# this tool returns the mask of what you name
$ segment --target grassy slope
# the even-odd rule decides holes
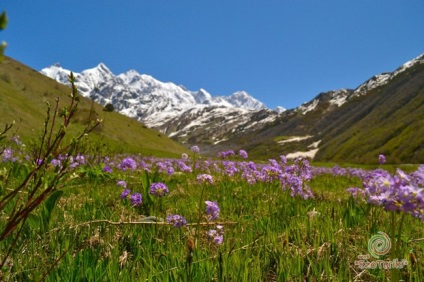
[[[65,107],[70,99],[66,96],[70,93],[70,89],[10,58],[6,57],[0,65],[0,127],[15,120],[19,129],[18,133],[25,142],[41,132],[47,109],[46,102],[48,101],[54,107],[56,98],[60,96],[60,105]],[[105,147],[114,152],[123,152],[140,153],[145,155],[168,156],[175,156],[186,151],[184,147],[168,138],[136,121],[115,112],[105,112],[100,105],[94,103],[94,117],[104,119],[102,126],[89,136],[90,140]],[[70,129],[69,135],[75,135],[82,131],[89,116],[91,101],[82,97],[73,125]]]
[[[351,102],[349,110],[338,116],[333,116],[332,125],[328,125],[323,132],[324,140],[324,145],[318,153],[317,158],[321,160],[331,160],[340,162],[347,159],[351,161],[360,163],[377,161],[376,156],[380,153],[387,155],[389,162],[398,163],[424,163],[424,147],[423,143],[424,129],[424,64],[414,68],[403,74],[386,86],[379,88],[368,94],[366,98]]]
[[[397,77],[387,85],[373,90],[364,96],[353,99],[341,107],[328,111],[329,103],[322,103],[316,110],[303,114],[290,111],[283,114],[280,119],[257,132],[250,132],[222,143],[222,146],[233,147],[241,147],[247,150],[253,158],[264,159],[292,152],[310,150],[309,145],[321,139],[320,148],[316,156],[316,161],[328,161],[340,163],[376,163],[378,154],[382,153],[387,156],[390,163],[424,163],[424,64],[413,67]],[[312,139],[280,145],[274,140],[279,136],[305,136],[312,135]]]

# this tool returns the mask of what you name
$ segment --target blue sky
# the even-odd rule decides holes
[[[354,88],[375,74],[394,70],[405,62],[424,53],[424,1],[420,0],[257,0],[215,0],[211,1],[163,0],[88,1],[84,0],[65,1],[51,0],[26,1],[22,0],[5,0],[0,5],[0,11],[7,10],[10,25],[0,33],[0,39],[8,42],[6,54],[37,70],[58,62],[65,68],[78,72],[104,62],[116,75],[131,69],[150,75],[162,81],[169,81],[182,85],[191,90],[205,89],[214,96],[227,95],[242,89],[272,108],[281,105],[291,109],[311,99],[321,92],[343,88]]]

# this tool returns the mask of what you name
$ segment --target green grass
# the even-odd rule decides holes
[[[47,272],[46,281],[244,281],[351,281],[358,279],[365,281],[380,281],[389,279],[391,273],[386,270],[367,270],[363,272],[354,266],[359,256],[368,254],[367,244],[370,237],[378,231],[389,233],[390,214],[385,211],[351,200],[345,190],[349,187],[362,185],[360,179],[344,176],[322,175],[314,177],[309,184],[317,197],[306,200],[292,197],[275,183],[260,183],[250,186],[238,177],[231,178],[214,174],[215,184],[197,184],[196,174],[178,174],[171,176],[156,173],[146,174],[139,171],[128,173],[116,172],[105,179],[89,171],[95,172],[97,167],[92,167],[79,177],[67,183],[47,225],[40,209],[27,221],[23,237],[6,267],[1,271],[12,280],[25,281],[38,280]],[[181,214],[194,224],[199,220],[199,210],[204,211],[203,200],[217,201],[221,207],[220,219],[225,231],[223,245],[217,246],[207,239],[205,233],[214,226],[197,228],[193,226],[177,229],[167,225],[140,223],[147,213],[164,219],[167,214]],[[422,222],[407,215],[402,232],[402,256],[410,263],[402,272],[403,278],[410,281],[422,281],[424,247]],[[147,202],[146,187],[150,181],[166,183],[171,191],[161,202],[154,198],[149,209],[132,207],[128,202],[119,200],[122,189],[115,184],[118,179],[127,179],[128,188],[135,192],[141,192]],[[199,235],[190,265],[187,259],[189,252],[186,242],[195,237],[198,229]],[[419,261],[413,264],[409,259],[411,249]],[[201,222],[208,222],[203,215]],[[317,212],[315,216],[310,215],[313,211]]]

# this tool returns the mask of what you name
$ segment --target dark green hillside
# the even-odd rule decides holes
[[[424,163],[424,65],[420,64],[397,76],[388,84],[374,90],[366,96],[353,100],[342,108],[328,116],[328,123],[319,125],[322,131],[323,145],[316,156],[318,160],[331,160],[339,162],[346,160],[360,163],[376,161],[376,156],[380,153],[387,155],[389,162],[398,163]]]
[[[46,104],[47,100],[53,107],[58,96],[62,106],[66,106],[69,99],[70,89],[26,66],[6,56],[0,66],[0,127],[7,123],[16,122],[15,129],[19,127],[18,133],[24,141],[28,141],[41,132],[47,108]],[[142,124],[118,113],[103,111],[103,107],[94,103],[91,119],[99,118],[104,120],[101,126],[94,131],[89,137],[89,142],[104,147],[108,150],[116,152],[124,152],[139,153],[147,155],[166,156],[176,155],[186,151],[184,147],[154,130],[149,129]],[[70,129],[69,136],[80,133],[88,121],[92,102],[88,99],[81,97],[79,107]]]
[[[385,154],[389,163],[424,163],[424,64],[421,62],[400,73],[385,85],[378,87],[359,97],[354,97],[340,107],[329,104],[329,98],[333,92],[322,93],[315,97],[319,102],[315,109],[304,114],[300,111],[292,110],[286,111],[273,123],[255,132],[248,132],[220,144],[221,147],[242,148],[248,150],[253,157],[265,159],[281,154],[286,154],[299,151],[309,151],[311,143],[321,140],[319,144],[319,150],[314,160],[319,161],[328,161],[342,163],[376,163],[379,154]],[[286,143],[282,145],[277,143],[278,139],[291,137],[292,136],[313,136],[303,141]],[[348,95],[352,95],[353,90],[348,90]]]

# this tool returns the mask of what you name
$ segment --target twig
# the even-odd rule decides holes
[[[417,239],[413,239],[408,241],[409,243],[413,242],[417,242],[424,241],[424,238],[421,238]]]
[[[99,223],[106,223],[112,225],[166,225],[170,226],[174,225],[171,223],[165,222],[161,222],[139,221],[130,221],[126,222],[122,221],[116,222],[104,219],[99,219],[101,220],[94,220],[86,222],[71,226],[69,226],[69,229],[73,229],[82,226]],[[203,222],[199,223],[190,223],[184,226],[202,226],[221,225],[234,225],[239,223],[237,222]],[[49,231],[50,232],[63,229],[63,227],[59,228],[56,228]]]

